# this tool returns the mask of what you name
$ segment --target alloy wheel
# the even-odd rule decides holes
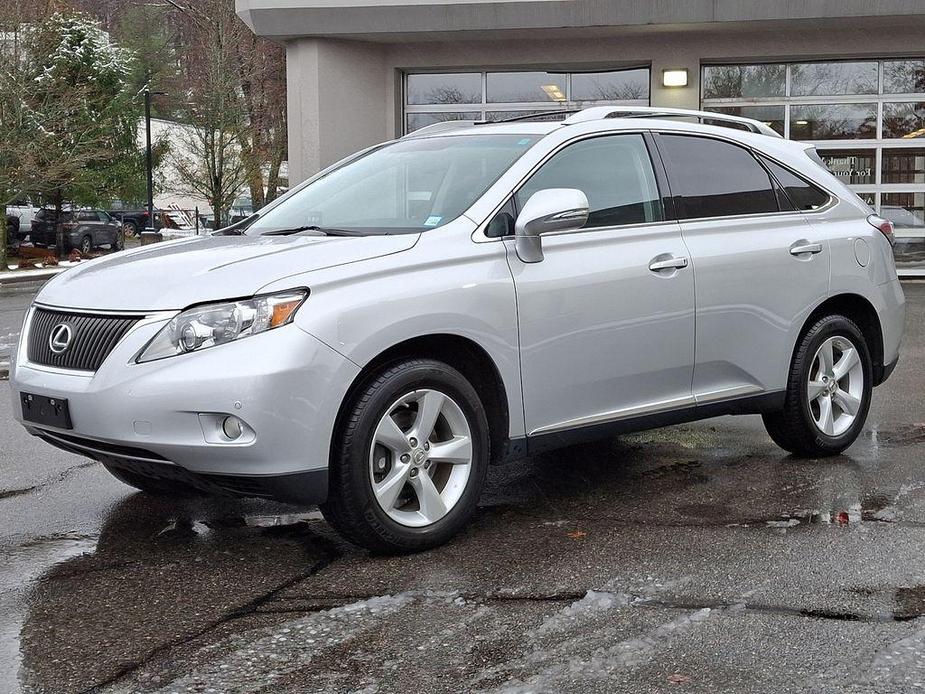
[[[864,374],[862,362],[857,349],[850,340],[842,336],[834,336],[825,340],[815,354],[808,378],[807,393],[811,414],[817,429],[829,437],[839,437],[851,428],[861,408],[864,392]]]
[[[423,527],[437,522],[452,510],[464,493],[472,470],[473,448],[470,426],[461,408],[448,394],[432,389],[419,389],[406,394],[394,402],[384,414],[375,430],[369,456],[370,481],[375,498],[381,509],[395,522],[408,527]]]

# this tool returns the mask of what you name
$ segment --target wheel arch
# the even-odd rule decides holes
[[[840,314],[852,320],[860,329],[867,343],[873,367],[873,385],[878,386],[884,379],[884,345],[881,321],[873,304],[866,298],[859,294],[851,293],[843,293],[829,297],[818,305],[809,315],[800,330],[792,350],[791,363],[801,338],[817,320],[826,315]]]
[[[409,358],[430,358],[444,362],[458,370],[475,388],[484,406],[489,423],[489,433],[491,445],[491,464],[501,463],[506,454],[510,422],[507,389],[497,365],[485,349],[472,339],[451,333],[439,333],[413,337],[396,344],[384,350],[364,365],[349,387],[343,399],[335,421],[335,433],[342,428],[349,406],[359,389],[376,373],[389,364]],[[336,433],[331,440],[332,450],[337,437]]]

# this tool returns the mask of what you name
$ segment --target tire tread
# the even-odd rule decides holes
[[[814,337],[834,324],[841,324],[855,333],[854,337],[862,342],[867,350],[862,332],[854,321],[842,314],[830,314],[819,319],[801,335],[789,372],[784,408],[777,412],[763,414],[763,420],[768,434],[778,446],[795,455],[805,457],[819,457],[837,455],[853,443],[859,430],[849,437],[844,436],[836,443],[827,440],[812,426],[807,424],[801,404],[802,394],[802,382],[816,354],[807,348]],[[866,401],[858,415],[861,422],[865,419],[870,400],[870,370],[868,361],[865,377]],[[861,357],[869,359],[868,353]]]
[[[351,462],[352,447],[358,442],[365,447],[365,439],[362,429],[362,417],[378,393],[396,379],[415,369],[435,369],[450,373],[472,388],[459,372],[449,365],[439,361],[423,358],[412,358],[385,365],[359,385],[336,432],[329,469],[329,496],[320,508],[326,520],[349,541],[378,553],[407,553],[419,551],[441,544],[455,534],[471,513],[464,513],[462,520],[439,532],[410,539],[389,531],[388,527],[381,523],[372,509],[367,508],[361,490],[366,481],[364,473],[358,474]],[[472,475],[480,475],[481,479],[472,480],[480,491],[488,465],[476,466],[474,460]],[[489,460],[487,429],[485,430],[485,461]],[[472,394],[478,402],[478,394],[472,389]],[[478,434],[473,430],[473,438]]]

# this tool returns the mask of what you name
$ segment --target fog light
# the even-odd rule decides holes
[[[225,436],[231,440],[236,440],[242,435],[243,431],[242,422],[237,417],[229,416],[222,421],[222,429]]]

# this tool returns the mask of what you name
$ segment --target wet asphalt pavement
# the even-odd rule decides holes
[[[908,322],[903,358],[891,380],[876,391],[867,430],[846,455],[822,461],[789,458],[766,438],[759,417],[722,418],[560,451],[493,470],[477,519],[460,538],[439,550],[402,558],[372,557],[339,539],[315,512],[256,501],[148,500],[109,477],[99,464],[45,446],[11,423],[8,382],[0,381],[0,691],[437,692],[902,692],[925,691],[925,542],[925,285],[907,284]],[[4,341],[16,332],[30,292],[0,290],[0,375]]]

